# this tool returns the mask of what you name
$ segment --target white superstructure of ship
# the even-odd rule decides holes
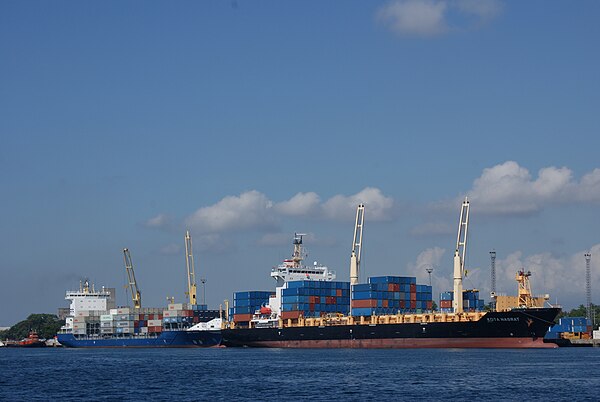
[[[287,283],[293,281],[334,281],[336,277],[335,271],[331,270],[327,267],[315,261],[312,266],[303,264],[308,254],[303,246],[303,238],[307,234],[299,233],[295,233],[293,241],[293,252],[291,258],[285,260],[277,266],[272,268],[271,272],[271,276],[276,282],[275,295],[269,298],[269,304],[256,311],[252,320],[252,327],[272,327],[277,325],[282,309],[282,290],[287,288]]]
[[[60,329],[64,331],[73,331],[81,328],[74,328],[74,320],[76,317],[87,316],[90,311],[97,312],[102,312],[115,308],[115,289],[102,287],[99,291],[95,289],[94,284],[90,284],[89,280],[87,279],[80,281],[79,290],[70,290],[66,292],[65,300],[70,300],[69,316],[65,318],[65,325]]]

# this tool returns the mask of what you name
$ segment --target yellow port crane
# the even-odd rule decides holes
[[[188,290],[186,293],[188,296],[190,304],[195,305],[197,304],[197,287],[195,279],[194,262],[192,247],[192,240],[189,231],[186,231],[185,240],[186,262],[187,272],[188,286]]]
[[[129,281],[128,285],[131,291],[131,295],[134,309],[141,309],[141,293],[138,288],[130,253],[128,249],[126,248],[123,249],[125,265]]]

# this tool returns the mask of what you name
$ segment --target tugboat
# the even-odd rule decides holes
[[[28,348],[39,347],[46,347],[45,341],[39,339],[38,333],[34,330],[30,330],[28,337],[20,341],[13,343],[7,343],[6,346],[9,347],[24,347]]]

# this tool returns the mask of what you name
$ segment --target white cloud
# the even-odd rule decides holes
[[[351,221],[355,215],[357,206],[360,202],[365,204],[365,220],[376,221],[388,221],[392,219],[393,211],[393,199],[384,195],[378,188],[367,187],[360,192],[351,196],[337,195],[329,199],[322,205],[323,213],[326,218],[337,220]]]
[[[278,223],[272,211],[273,203],[263,194],[255,190],[240,194],[239,196],[227,196],[215,204],[207,207],[200,208],[185,220],[186,225],[193,227],[202,232],[220,232],[235,231],[251,229],[263,229],[276,227]]]
[[[502,11],[503,7],[501,2],[497,0],[457,0],[455,3],[457,8],[462,12],[474,16],[482,22],[484,22],[492,19],[499,15]]]
[[[452,284],[451,277],[439,271],[442,265],[447,265],[443,259],[446,253],[445,248],[436,247],[424,249],[417,257],[416,262],[412,262],[407,265],[407,273],[416,277],[419,284],[429,284],[429,275],[426,269],[429,268],[433,268],[432,275],[432,285],[434,289],[434,292],[438,292],[448,290]],[[434,299],[438,299],[437,298],[434,294]]]
[[[278,212],[284,215],[297,216],[304,216],[309,214],[315,212],[319,205],[320,199],[318,195],[312,191],[307,193],[298,193],[289,200],[275,204],[274,209]]]
[[[167,216],[163,214],[160,214],[156,216],[147,220],[144,224],[146,227],[155,228],[163,228],[169,225],[170,224],[170,220]]]
[[[403,36],[416,36],[429,37],[444,34],[453,30],[466,29],[483,25],[501,13],[503,4],[496,0],[394,0],[379,8],[376,12],[376,20],[380,22],[396,33]],[[469,18],[454,18],[452,11]]]
[[[235,249],[235,245],[228,239],[218,234],[206,234],[202,235],[194,236],[194,252],[197,250],[204,253],[213,253],[218,254],[228,252],[230,252]]]
[[[417,0],[407,0],[405,1],[393,1],[381,7],[377,12],[377,19],[382,22],[395,32],[401,35],[432,36],[446,32],[448,29],[445,19],[445,13],[447,6],[446,2],[439,1]]]
[[[550,303],[557,302],[569,305],[569,308],[584,304],[586,296],[585,290],[586,282],[586,262],[584,256],[585,251],[580,251],[572,255],[563,257],[547,252],[524,256],[522,252],[518,251],[507,255],[505,259],[497,258],[496,262],[497,292],[512,295],[517,295],[517,283],[515,279],[516,272],[521,269],[532,272],[530,279],[533,295],[550,294]],[[592,290],[600,288],[600,277],[592,273],[600,271],[600,244],[596,244],[591,249]],[[598,302],[592,291],[593,301]]]
[[[265,195],[255,190],[243,193],[238,196],[228,196],[213,205],[200,208],[185,219],[185,225],[192,228],[201,233],[221,233],[239,231],[278,231],[281,219],[285,216],[352,221],[358,204],[365,203],[367,216],[370,221],[388,221],[392,219],[393,205],[393,198],[384,196],[380,189],[367,187],[358,193],[350,196],[337,195],[322,203],[319,196],[315,192],[299,193],[288,200],[277,203],[273,202]],[[279,241],[274,234],[266,234],[257,244],[270,245]]]
[[[600,168],[595,170],[583,176],[579,182],[573,178],[573,173],[568,167],[546,167],[539,170],[537,177],[533,177],[527,169],[520,166],[514,161],[507,162],[488,168],[484,169],[480,177],[475,180],[472,189],[467,192],[470,199],[477,208],[477,212],[495,214],[528,214],[538,212],[546,206],[553,204],[579,202],[600,202]],[[453,204],[458,203],[456,199]]]
[[[263,246],[280,246],[292,243],[291,237],[289,233],[266,233],[258,240],[257,244]]]

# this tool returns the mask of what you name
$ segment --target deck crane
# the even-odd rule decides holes
[[[359,279],[360,264],[362,251],[362,239],[364,219],[364,204],[360,203],[357,208],[353,240],[350,264],[350,282],[352,286],[358,283]]]
[[[186,231],[185,240],[186,262],[187,271],[188,289],[186,293],[188,295],[189,303],[193,305],[197,305],[197,287],[195,279],[194,262],[192,247],[192,240],[189,231]]]
[[[454,313],[463,313],[463,289],[462,280],[466,269],[464,269],[467,243],[467,235],[469,215],[469,202],[466,196],[462,204],[459,222],[457,240],[454,256],[454,272],[453,276],[454,282],[454,288],[453,305]]]
[[[134,309],[141,309],[141,293],[138,288],[130,253],[128,249],[126,248],[123,249],[125,265],[129,281],[128,285],[131,291],[131,295]]]

